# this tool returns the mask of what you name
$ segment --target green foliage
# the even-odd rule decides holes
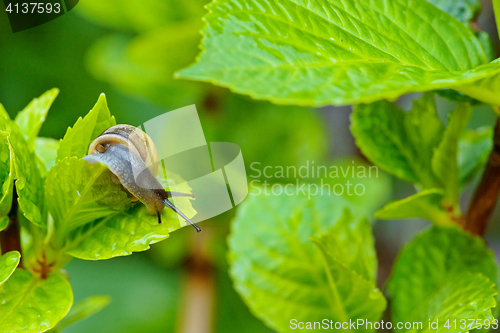
[[[10,277],[17,267],[20,261],[20,257],[21,257],[20,253],[17,251],[10,251],[0,256],[0,285],[4,283]]]
[[[102,93],[97,102],[92,109],[83,119],[79,118],[72,128],[69,128],[61,141],[60,141],[57,153],[57,161],[61,160],[67,157],[75,156],[79,158],[87,155],[89,145],[95,138],[108,128],[116,124],[115,118],[111,116],[107,104],[106,99],[104,94]]]
[[[205,17],[207,25],[203,30],[202,51],[194,65],[181,71],[178,77],[210,82],[227,87],[236,92],[282,104],[315,105],[363,103],[373,102],[383,98],[394,99],[405,93],[451,87],[465,93],[474,88],[474,81],[495,75],[500,69],[498,63],[486,64],[487,60],[481,44],[469,29],[450,15],[423,1],[398,0],[389,3],[381,2],[360,3],[356,1],[330,1],[327,5],[316,1],[311,3],[300,0],[280,1],[255,0],[244,4],[228,0],[217,0],[208,5],[209,12]],[[288,34],[280,33],[285,28]]]
[[[461,0],[457,1],[443,0],[426,0],[431,3],[443,11],[451,15],[461,22],[470,27],[470,22],[474,19],[480,14],[481,10],[481,4],[479,0]]]
[[[442,326],[446,320],[461,319],[487,319],[492,320],[491,308],[496,306],[495,296],[497,292],[495,288],[498,278],[497,266],[492,252],[488,250],[482,240],[456,228],[434,228],[425,231],[413,239],[401,252],[394,267],[388,287],[391,297],[391,311],[394,322],[405,321],[424,321],[424,329],[417,332],[427,331],[425,324],[429,318],[432,322],[438,319]],[[448,330],[440,326],[443,332],[459,332],[461,328]]]
[[[45,119],[49,109],[60,91],[56,87],[42,94],[39,98],[33,99],[26,108],[25,108],[16,115],[15,121],[27,141],[30,148],[34,148],[35,140]]]
[[[317,196],[310,200],[304,195],[287,196],[283,195],[272,196],[258,195],[258,191],[253,191],[242,204],[232,225],[232,230],[229,240],[229,249],[230,273],[237,290],[254,313],[272,328],[281,331],[290,331],[290,319],[294,318],[300,321],[320,321],[324,318],[329,318],[335,321],[344,321],[350,318],[362,318],[374,321],[378,319],[385,307],[385,300],[380,292],[374,286],[376,266],[372,237],[369,224],[363,217],[353,215],[349,208],[349,204],[339,197],[331,196]]]
[[[451,114],[446,128],[438,116],[433,93],[425,93],[419,100],[415,100],[412,109],[408,112],[387,101],[357,105],[352,116],[351,131],[356,139],[356,143],[366,157],[388,172],[402,179],[415,184],[421,190],[429,190],[406,199],[391,203],[376,214],[380,218],[399,218],[422,217],[440,225],[444,225],[456,222],[460,215],[459,204],[459,191],[467,182],[471,180],[484,165],[487,155],[491,149],[491,143],[485,143],[491,133],[486,130],[474,130],[464,131],[471,114],[471,107],[467,104],[459,104]]]
[[[1,185],[0,212],[0,217],[5,217],[10,210],[12,202],[12,196],[13,174],[14,172],[12,154],[12,150],[9,144],[8,138],[9,136],[8,132],[0,131],[0,150],[1,148],[0,155],[1,162],[0,165],[0,179]],[[7,226],[2,224],[5,223],[0,223],[0,230]]]
[[[108,296],[91,296],[87,298],[75,303],[71,308],[68,314],[58,323],[56,327],[53,331],[59,332],[66,327],[74,323],[87,318],[100,311],[109,304],[111,300]]]
[[[46,279],[41,279],[34,277],[31,273],[21,269],[17,269],[7,281],[0,286],[0,295],[3,310],[0,314],[0,332],[26,332],[32,333],[43,332],[52,327],[67,314],[73,301],[73,295],[71,287],[66,278],[59,273],[52,274]]]

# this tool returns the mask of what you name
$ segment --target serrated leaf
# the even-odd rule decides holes
[[[168,238],[170,233],[188,224],[175,213],[169,209],[163,209],[162,214],[162,223],[158,224],[157,216],[149,215],[145,206],[140,202],[126,211],[115,211],[106,217],[74,229],[67,237],[65,251],[69,254],[80,259],[93,260],[107,259],[118,256],[124,256],[132,253],[149,249],[150,245]],[[170,182],[159,177],[160,183],[169,190],[184,193],[191,193],[191,189],[175,175],[169,174]],[[174,205],[190,218],[197,213],[192,207],[190,199],[186,197],[179,197],[174,199]],[[170,185],[174,180],[177,185]]]
[[[92,141],[106,129],[116,124],[115,118],[111,116],[107,104],[106,99],[104,94],[101,94],[97,102],[92,109],[83,119],[79,118],[72,128],[69,128],[61,141],[60,141],[57,153],[57,161],[61,160],[67,157],[75,156],[80,158],[88,154],[88,148]]]
[[[0,256],[0,285],[1,285],[6,282],[9,277],[10,277],[17,267],[20,261],[21,254],[17,251],[10,251]]]
[[[5,216],[10,211],[12,203],[13,186],[14,176],[14,168],[12,154],[12,149],[9,142],[8,138],[9,134],[8,132],[0,131],[0,183],[1,187],[0,206],[0,217]],[[2,222],[0,223],[0,230],[4,230]]]
[[[27,141],[25,140],[18,127],[14,122],[10,122],[10,133],[8,139],[13,151],[14,168],[16,181],[15,186],[18,196],[18,200],[19,206],[24,216],[33,223],[43,228],[45,223],[46,218],[45,214],[44,183],[39,169],[38,160],[33,150],[28,145]]]
[[[429,229],[417,236],[401,251],[394,267],[388,286],[391,297],[392,318],[394,322],[405,322],[422,321],[426,322],[430,318],[439,318],[440,323],[446,321],[451,316],[467,319],[491,319],[491,309],[496,303],[494,297],[496,291],[492,288],[498,280],[497,266],[493,254],[480,238],[471,235],[455,227],[445,228],[434,228]]]
[[[91,296],[75,303],[71,308],[69,312],[56,326],[56,330],[60,331],[66,327],[71,325],[74,323],[87,318],[100,311],[110,303],[111,299],[109,296]]]
[[[394,219],[417,218],[427,219],[437,225],[443,226],[450,225],[454,222],[440,204],[444,196],[444,193],[442,189],[427,189],[406,198],[390,202],[374,214],[377,219]]]
[[[361,276],[373,279],[374,261],[371,235],[366,232],[369,226],[365,219],[344,212],[350,205],[338,196],[315,196],[309,201],[306,194],[289,196],[285,195],[265,195],[257,190],[253,191],[241,205],[233,222],[231,234],[228,240],[229,248],[230,273],[236,289],[250,308],[253,313],[273,329],[282,332],[290,331],[290,318],[305,322],[321,321],[324,317],[335,321],[345,319],[342,312],[349,318],[358,316],[377,320],[384,307],[384,301],[373,285],[367,290],[364,286],[372,284]],[[312,236],[320,236],[329,231],[332,233],[323,236],[322,241],[329,242],[333,239],[344,248],[333,245],[336,250],[330,257],[339,260],[339,256],[345,256],[339,265],[325,269],[325,258],[309,239]],[[369,295],[376,296],[370,308],[359,305],[368,302]],[[337,284],[340,299],[335,297],[331,283]],[[351,290],[354,296],[350,299],[343,298]],[[334,281],[328,279],[330,273]],[[353,283],[360,288],[353,288]]]
[[[37,156],[41,161],[44,165],[46,170],[50,170],[55,163],[56,159],[58,146],[60,141],[52,138],[40,137],[35,138],[35,151]]]
[[[472,180],[476,174],[483,170],[493,146],[493,129],[490,127],[484,127],[474,130],[467,130],[463,132],[458,145],[458,160],[460,175],[459,174],[460,182],[462,187]]]
[[[459,179],[458,150],[458,143],[463,131],[468,123],[471,115],[472,109],[470,105],[464,104],[458,104],[455,110],[451,113],[451,117],[447,126],[444,132],[442,141],[438,145],[432,157],[432,170],[444,188],[444,199],[447,204],[452,205],[457,205],[459,196]]]
[[[7,281],[0,286],[0,303],[3,311],[0,312],[0,332],[19,332],[34,333],[43,332],[53,327],[66,315],[70,308],[73,301],[73,294],[69,282],[59,273],[52,274],[45,280],[35,278],[32,274],[22,269],[17,269]]]
[[[206,81],[229,88],[238,93],[247,94],[257,99],[266,99],[276,103],[320,106],[329,104],[340,105],[356,103],[368,103],[383,99],[394,99],[405,93],[430,90],[465,84],[500,72],[500,63],[485,64],[487,60],[481,44],[469,29],[456,19],[427,2],[410,0],[361,2],[354,0],[330,0],[326,2],[298,0],[257,0],[241,2],[236,0],[215,0],[207,6],[209,12],[204,18],[207,24],[203,30],[202,50],[195,64],[181,71],[177,76],[187,79]]]
[[[66,233],[73,229],[93,221],[113,214],[120,210],[126,210],[132,205],[121,185],[111,181],[111,173],[106,166],[100,163],[88,163],[82,159],[71,157],[59,161],[47,174],[45,192],[48,208],[54,220],[55,231],[60,242]]]
[[[433,188],[436,184],[436,180],[432,172],[430,164],[433,149],[441,139],[444,126],[437,116],[433,96],[425,94],[420,101],[415,101],[412,111],[407,113],[392,103],[386,101],[382,101],[370,104],[361,104],[356,106],[351,117],[351,131],[355,138],[357,145],[368,159],[389,173],[409,182],[419,185],[424,188]]]
[[[34,99],[21,111],[16,115],[15,121],[27,141],[30,148],[34,148],[35,140],[45,119],[49,109],[59,92],[59,89],[55,88],[47,91],[39,97]]]

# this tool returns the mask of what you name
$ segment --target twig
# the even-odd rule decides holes
[[[491,152],[485,169],[481,179],[475,191],[469,206],[465,219],[465,224],[464,229],[476,235],[484,235],[488,221],[496,205],[500,190],[500,119],[497,119],[497,121],[494,132],[493,142],[494,146]]]
[[[0,246],[2,254],[15,250],[21,253],[20,228],[18,217],[18,208],[17,193],[14,181],[13,190],[12,205],[10,210],[8,214],[9,222],[7,228],[0,232]],[[22,257],[18,267],[22,268]]]

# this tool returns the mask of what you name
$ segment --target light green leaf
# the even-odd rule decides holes
[[[369,231],[369,225],[365,219],[345,211],[349,204],[338,196],[315,196],[309,201],[306,194],[289,196],[285,195],[270,196],[259,193],[260,187],[250,193],[238,209],[236,218],[232,221],[232,231],[228,240],[229,248],[230,273],[236,289],[255,315],[273,329],[282,332],[290,332],[290,318],[305,322],[322,321],[325,317],[335,321],[352,318],[361,318],[376,321],[385,307],[385,301],[372,283],[374,270],[376,266],[373,249],[373,239]],[[319,251],[310,240],[311,236],[323,236],[315,241],[325,245],[324,252]],[[325,260],[329,263],[325,271]]]
[[[9,277],[10,277],[17,267],[20,261],[21,254],[17,251],[10,251],[0,256],[0,285],[1,285],[6,282]]]
[[[447,126],[444,132],[443,138],[432,157],[432,169],[444,188],[444,202],[452,206],[458,205],[459,193],[459,176],[458,153],[458,144],[460,136],[468,123],[471,115],[472,109],[470,105],[464,104],[458,104],[455,110],[451,113],[451,117]]]
[[[69,282],[59,273],[52,274],[46,279],[38,279],[32,276],[32,274],[22,269],[17,269],[7,281],[0,286],[0,303],[3,311],[0,312],[0,332],[17,332],[34,333],[43,332],[51,328],[67,314],[73,302],[73,294]]]
[[[443,226],[450,225],[455,222],[451,218],[451,217],[443,208],[440,204],[444,195],[443,189],[427,189],[406,198],[390,202],[374,214],[377,219],[394,219],[417,218],[427,219],[437,225]]]
[[[18,196],[19,206],[25,217],[37,226],[44,227],[46,217],[45,214],[44,183],[40,172],[37,158],[32,148],[29,147],[27,142],[15,123],[11,121],[10,126],[10,134],[8,138],[10,144],[12,148],[13,153],[15,176],[16,181],[15,186]]]
[[[0,131],[0,183],[1,187],[0,206],[0,217],[5,216],[10,211],[12,203],[13,185],[14,177],[13,154],[12,149],[8,140],[9,134],[8,132]],[[0,224],[0,230],[3,230],[1,222]]]
[[[493,148],[493,129],[490,127],[485,127],[474,130],[467,130],[463,132],[458,145],[458,160],[460,175],[459,174],[460,182],[462,187],[472,180],[475,175],[481,171],[482,171],[487,161],[492,148]]]
[[[69,254],[80,259],[93,260],[108,259],[113,257],[129,255],[133,252],[148,250],[150,245],[168,238],[170,233],[188,224],[175,213],[169,209],[163,209],[162,214],[162,223],[158,224],[157,216],[149,215],[146,208],[142,203],[138,202],[135,206],[125,211],[115,211],[105,217],[74,229],[67,237],[65,250]],[[171,191],[186,193],[191,193],[191,189],[174,174],[170,173],[168,181],[159,177],[160,183]],[[174,205],[191,219],[196,213],[191,204],[191,199],[187,197],[177,197]],[[173,183],[180,185],[169,185]]]
[[[451,15],[461,22],[470,28],[470,22],[474,19],[480,14],[481,10],[481,2],[478,0],[426,0],[445,12]]]
[[[71,325],[74,323],[87,318],[100,311],[109,304],[111,300],[109,296],[90,296],[80,301],[75,303],[71,308],[69,312],[56,326],[56,330],[60,331],[66,327]]]
[[[97,102],[92,109],[83,119],[79,118],[72,128],[68,128],[64,138],[60,141],[57,153],[57,161],[61,160],[67,157],[75,156],[80,158],[87,155],[89,145],[95,138],[108,128],[116,124],[115,118],[111,116],[107,104],[106,99],[104,94],[101,94]]]
[[[40,137],[35,138],[35,150],[36,154],[40,159],[44,165],[46,170],[50,170],[55,163],[58,149],[60,141],[52,138]]]
[[[45,119],[49,109],[59,92],[59,89],[55,88],[47,91],[39,97],[34,99],[21,111],[16,115],[15,121],[26,139],[30,148],[34,147],[35,140]]]
[[[46,181],[45,192],[48,208],[53,218],[58,245],[61,245],[63,237],[71,230],[93,221],[113,214],[120,210],[126,210],[132,205],[121,185],[111,181],[111,173],[106,166],[100,163],[88,163],[82,159],[72,157],[61,160],[48,172]]]
[[[486,246],[482,239],[471,235],[455,227],[445,228],[433,228],[429,229],[417,236],[401,251],[394,267],[388,286],[391,297],[392,318],[394,322],[424,321],[426,324],[429,318],[438,318],[441,324],[451,317],[470,319],[492,319],[491,308],[496,304],[494,296],[496,292],[493,287],[498,279],[497,268],[493,254]],[[449,332],[457,332],[461,330],[450,330]]]
[[[472,97],[485,103],[490,104],[496,106],[500,106],[500,74],[495,71],[488,76],[482,79],[474,81],[470,83],[464,84],[457,86],[449,86],[452,88],[460,92]],[[498,59],[494,62],[498,63]]]
[[[266,99],[275,103],[322,106],[330,104],[341,105],[357,103],[369,103],[382,99],[395,99],[405,93],[438,89],[465,84],[500,72],[500,63],[485,64],[487,59],[480,43],[470,30],[456,19],[427,2],[410,0],[382,1],[330,0],[326,2],[298,0],[256,0],[241,2],[233,0],[215,0],[207,6],[209,12],[204,19],[207,24],[203,31],[202,50],[195,64],[177,73],[180,78],[206,81],[229,88],[238,93],[247,94],[257,99]]]
[[[383,101],[370,104],[360,104],[355,107],[351,119],[351,131],[355,138],[357,145],[368,159],[381,168],[397,177],[425,188],[434,188],[437,184],[430,165],[433,149],[441,139],[444,126],[437,116],[433,94],[424,94],[421,100],[415,101],[412,110],[408,113],[404,111],[391,102]]]

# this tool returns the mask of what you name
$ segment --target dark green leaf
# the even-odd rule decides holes
[[[9,134],[8,132],[0,131],[0,183],[1,187],[0,206],[0,217],[4,216],[10,211],[12,203],[12,199],[14,175],[13,154],[12,149],[8,140]],[[2,225],[0,222],[0,230],[3,230]]]

